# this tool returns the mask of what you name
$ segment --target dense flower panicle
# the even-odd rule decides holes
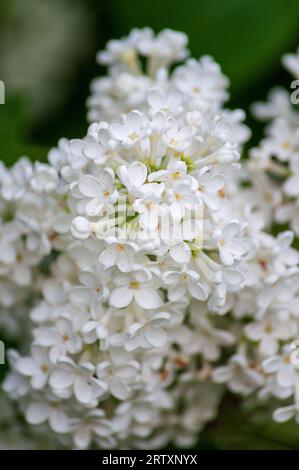
[[[187,46],[188,40],[186,34],[169,30],[164,30],[155,36],[150,28],[134,29],[128,37],[121,40],[108,42],[107,50],[98,54],[98,62],[103,65],[108,65],[108,72],[107,76],[95,79],[91,85],[91,95],[88,99],[88,118],[90,122],[99,121],[119,121],[122,115],[136,109],[143,111],[149,111],[151,116],[159,111],[163,111],[174,116],[182,114],[182,110],[190,112],[189,122],[195,119],[197,125],[201,122],[205,126],[205,118],[209,115],[209,121],[214,118],[222,117],[223,132],[228,132],[233,136],[232,140],[235,144],[244,143],[250,135],[249,130],[243,123],[245,116],[242,110],[231,111],[223,108],[223,104],[229,97],[227,89],[229,83],[227,78],[223,75],[219,66],[210,56],[203,56],[200,60],[188,59],[182,64],[176,66],[171,73],[169,66],[177,63],[188,57],[189,53]]]
[[[297,414],[297,369],[290,359],[290,345],[298,332],[299,254],[292,246],[294,235],[289,229],[275,237],[269,232],[276,210],[293,184],[290,177],[280,186],[267,175],[273,150],[272,138],[252,153],[249,163],[241,167],[239,161],[242,145],[249,137],[243,112],[224,109],[228,82],[215,62],[209,57],[190,59],[168,71],[169,66],[187,59],[187,39],[183,33],[165,30],[155,36],[150,29],[133,30],[127,38],[109,42],[106,50],[98,55],[99,61],[109,67],[107,77],[97,79],[92,86],[89,116],[93,121],[83,139],[61,139],[57,148],[50,151],[47,163],[31,164],[24,158],[9,170],[2,166],[0,174],[1,224],[0,276],[3,281],[3,309],[14,309],[30,298],[32,303],[25,308],[33,323],[31,344],[25,355],[11,351],[12,368],[4,383],[4,389],[20,402],[29,424],[41,426],[41,434],[49,425],[55,445],[74,448],[107,447],[159,448],[173,442],[180,446],[191,446],[206,423],[215,418],[222,395],[226,389],[263,403],[270,397],[289,400],[291,405],[275,411],[274,420],[283,421]],[[284,98],[280,95],[268,106],[260,107],[260,115],[275,117]],[[282,145],[276,157],[294,167],[296,156]],[[295,113],[285,105],[282,112],[293,122],[288,134],[295,141]]]
[[[268,186],[270,192],[276,195],[268,203],[272,210],[274,220],[280,224],[288,223],[297,236],[299,235],[299,191],[298,187],[299,177],[299,113],[293,105],[288,92],[279,88],[270,93],[268,103],[257,103],[253,109],[258,118],[269,122],[266,131],[266,136],[257,148],[252,149],[251,156],[251,166],[254,174],[259,173]],[[298,80],[299,58],[298,54],[286,54],[283,58],[283,64],[288,71]],[[295,101],[298,94],[298,90],[293,90]]]

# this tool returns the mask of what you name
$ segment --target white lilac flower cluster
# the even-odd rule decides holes
[[[48,165],[39,163],[33,164],[26,158],[21,158],[15,165],[8,169],[2,163],[0,169],[0,323],[1,339],[17,344],[20,352],[27,350],[31,335],[30,311],[40,301],[41,289],[45,287],[45,280],[49,277],[48,270],[50,261],[55,259],[55,251],[63,249],[63,235],[62,220],[66,220],[64,215],[63,198],[55,192],[59,178],[56,170]],[[0,441],[7,447],[14,447],[20,445],[38,445],[39,439],[30,440],[31,431],[25,432],[23,423],[19,420],[14,406],[10,406],[6,397],[0,392],[1,410]],[[9,394],[14,389],[13,376],[6,381],[4,388]],[[13,352],[9,355],[13,367],[19,354]],[[19,394],[26,393],[26,387],[20,383]],[[58,239],[56,230],[60,230],[60,235]]]
[[[41,426],[40,435],[49,426],[57,446],[81,448],[159,448],[171,442],[183,447],[192,446],[206,423],[214,419],[225,389],[255,399],[256,403],[271,403],[269,397],[289,400],[290,407],[275,410],[274,419],[282,421],[296,414],[299,405],[296,400],[299,375],[290,358],[290,345],[298,331],[299,253],[292,247],[293,233],[287,230],[276,237],[269,232],[273,217],[272,197],[281,190],[272,187],[264,167],[249,164],[243,167],[238,163],[242,146],[249,136],[242,111],[224,109],[228,82],[210,56],[200,60],[188,59],[181,65],[173,66],[187,57],[187,37],[182,33],[166,30],[155,36],[150,29],[134,30],[126,39],[109,42],[106,50],[98,55],[100,62],[109,66],[107,76],[93,82],[89,118],[93,120],[84,139],[60,140],[58,148],[50,151],[48,164],[32,164],[23,159],[10,170],[3,168],[1,174],[1,191],[4,209],[12,207],[10,222],[3,216],[1,237],[12,257],[3,260],[3,281],[12,285],[13,298],[22,290],[14,286],[25,279],[26,292],[21,300],[31,298],[32,341],[25,354],[10,351],[11,369],[3,388],[19,402],[29,424]],[[12,239],[5,236],[8,222],[19,228]]]
[[[0,303],[1,313],[0,320],[1,328],[5,329],[12,338],[23,336],[27,321],[25,312],[31,309],[36,297],[40,295],[40,287],[43,282],[47,267],[47,256],[51,256],[52,251],[60,248],[64,238],[56,240],[54,230],[59,224],[59,214],[63,213],[61,196],[53,193],[56,189],[59,178],[56,170],[48,165],[40,163],[32,164],[27,158],[22,158],[13,166],[7,169],[2,163],[0,169]]]
[[[286,90],[279,88],[274,89],[269,95],[268,102],[255,104],[253,108],[254,113],[257,118],[267,122],[266,135],[257,148],[252,149],[250,166],[254,174],[258,175],[259,182],[266,187],[269,194],[268,203],[269,209],[272,213],[272,218],[279,224],[289,224],[294,233],[299,237],[299,114],[298,110],[292,103],[292,96],[295,104],[299,104],[297,100],[299,80],[299,48],[297,54],[286,54],[283,58],[283,66],[297,79],[292,82],[291,94]]]

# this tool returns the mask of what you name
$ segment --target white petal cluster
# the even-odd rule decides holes
[[[289,229],[273,237],[269,230],[273,221],[275,205],[281,204],[285,188],[293,185],[288,179],[281,187],[268,176],[266,164],[273,161],[263,142],[246,165],[238,163],[243,142],[249,137],[242,111],[223,109],[228,82],[211,58],[189,59],[169,72],[167,67],[185,59],[187,40],[184,34],[166,30],[155,36],[150,29],[135,30],[126,38],[108,43],[107,49],[99,54],[100,62],[109,66],[108,75],[95,81],[89,103],[92,122],[84,139],[60,140],[58,148],[51,150],[47,163],[32,164],[23,159],[11,169],[2,168],[0,174],[3,215],[0,237],[0,267],[6,296],[12,290],[10,307],[31,298],[32,342],[25,355],[11,351],[12,368],[4,384],[5,390],[20,402],[28,423],[52,430],[52,438],[62,447],[89,448],[159,448],[173,442],[181,447],[192,446],[204,425],[215,418],[224,389],[268,404],[272,398],[289,400],[286,408],[275,410],[274,419],[281,422],[298,414],[298,372],[290,358],[292,341],[296,339],[299,323],[299,254],[293,246],[294,234]],[[262,111],[274,115],[280,107],[273,104]],[[288,134],[295,140],[293,127]],[[24,297],[16,298],[24,288]],[[5,216],[8,207],[12,217]]]
[[[121,115],[136,109],[149,112],[151,117],[161,111],[169,115],[176,116],[188,110],[190,114],[186,121],[192,126],[193,121],[197,124],[208,116],[210,119],[222,117],[225,121],[217,124],[218,132],[230,133],[235,144],[244,143],[250,135],[248,128],[242,123],[245,117],[243,110],[229,110],[222,107],[229,96],[227,90],[229,83],[228,79],[222,73],[219,65],[209,56],[204,56],[199,60],[188,58],[189,52],[187,48],[188,38],[184,33],[165,29],[155,36],[150,28],[132,30],[128,37],[118,40],[109,41],[106,50],[98,54],[97,59],[99,64],[108,66],[108,71],[106,76],[94,79],[91,85],[91,95],[88,99],[88,118],[89,122],[102,121],[119,121]],[[185,60],[183,64],[175,65]]]
[[[230,376],[237,361],[252,364],[252,371],[256,375],[251,386],[237,392],[249,393],[253,390],[257,391],[257,403],[268,408],[269,413],[273,411],[273,419],[278,422],[283,422],[293,418],[298,419],[297,413],[299,400],[298,361],[297,353],[299,293],[298,252],[292,245],[299,233],[299,194],[298,190],[299,120],[298,110],[293,106],[291,93],[279,88],[270,92],[268,103],[258,103],[252,108],[257,118],[268,122],[265,137],[258,146],[250,151],[250,157],[242,175],[239,179],[249,183],[244,194],[245,199],[250,198],[251,202],[246,209],[250,216],[252,230],[255,234],[255,242],[249,253],[246,287],[243,291],[237,294],[238,299],[233,312],[236,318],[249,320],[243,327],[244,344],[240,348],[241,354],[232,359],[229,366]],[[298,54],[285,54],[282,61],[285,68],[298,78]],[[231,390],[236,390],[236,372],[228,379],[229,372],[226,365],[220,372],[219,382],[227,381]],[[293,230],[282,231],[274,238],[270,233],[258,232],[262,229],[269,232],[273,230],[277,232],[288,227]],[[274,400],[284,400],[285,406],[279,406]],[[232,191],[236,193],[236,188],[232,186]]]
[[[0,288],[1,326],[14,337],[20,333],[25,334],[22,330],[26,316],[24,312],[34,306],[35,299],[39,296],[42,283],[47,274],[48,265],[55,250],[60,250],[64,245],[63,233],[68,231],[68,225],[65,210],[64,197],[56,192],[59,179],[56,169],[47,164],[38,163],[32,164],[27,158],[21,158],[15,165],[8,169],[2,164],[0,169]],[[56,236],[59,230],[60,237]]]
[[[271,206],[273,219],[279,224],[288,224],[298,237],[299,233],[299,191],[298,187],[299,179],[299,116],[298,109],[292,103],[292,99],[298,102],[299,53],[295,54],[285,54],[282,61],[285,68],[297,79],[292,82],[290,92],[280,88],[273,90],[269,96],[268,102],[256,104],[253,109],[258,118],[268,122],[266,130],[266,136],[257,148],[252,149],[250,166],[254,174],[259,174],[273,196],[267,205]]]

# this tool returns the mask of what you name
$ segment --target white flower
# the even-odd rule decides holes
[[[94,320],[90,320],[83,325],[82,330],[81,330],[83,335],[84,341],[87,344],[93,343],[98,340],[102,341],[103,342],[108,338],[109,334],[107,327],[102,323],[104,322]]]
[[[84,155],[83,151],[86,145],[84,141],[80,139],[74,139],[69,142],[70,159],[70,164],[72,169],[76,171],[84,167],[87,161],[87,157]]]
[[[219,251],[220,257],[222,261],[225,265],[232,265],[236,259],[237,260],[246,255],[247,251],[247,247],[244,241],[241,239],[242,229],[240,225],[237,221],[231,221],[226,223],[222,229],[223,230],[218,229],[214,232],[214,236],[216,240]]]
[[[108,275],[104,276],[101,270],[90,271],[86,269],[80,273],[79,280],[82,285],[77,286],[70,289],[69,296],[70,300],[72,304],[79,307],[90,306],[97,304],[103,299],[107,299],[109,295],[109,290],[107,286],[107,281],[109,280]]]
[[[225,176],[217,174],[213,174],[208,167],[205,167],[200,170],[199,177],[199,182],[198,189],[200,197],[210,210],[217,210],[219,207],[219,195],[221,197],[226,193],[222,192],[225,182]]]
[[[108,361],[104,361],[99,364],[96,369],[96,373],[97,377],[107,385],[110,391],[113,396],[120,400],[127,400],[131,394],[132,389],[132,385],[136,379],[140,366],[138,362],[133,360],[126,359],[126,354],[125,356],[122,351],[119,355],[122,355],[124,359],[113,360],[112,362]]]
[[[260,342],[259,349],[262,355],[267,356],[275,354],[278,350],[279,340],[286,340],[290,338],[294,337],[297,331],[297,326],[294,322],[290,321],[286,322],[280,322],[275,318],[266,318],[260,322],[254,322],[250,323],[246,326],[244,330],[247,337],[252,340]]]
[[[273,420],[279,423],[285,422],[293,418],[295,419],[296,423],[299,423],[299,416],[298,395],[298,391],[299,379],[298,374],[295,375],[294,386],[294,402],[292,405],[286,406],[279,408],[276,409],[273,414]]]
[[[106,243],[111,246],[109,246],[104,250],[100,253],[99,258],[100,263],[104,269],[108,269],[116,265],[121,272],[129,272],[133,270],[135,266],[134,259],[135,256],[138,251],[138,245],[135,243],[119,240],[114,237],[110,237],[106,239]]]
[[[52,367],[47,352],[41,348],[32,346],[32,357],[22,357],[17,360],[16,367],[17,371],[26,376],[31,377],[31,384],[34,389],[40,389],[44,388],[47,382],[50,371]]]
[[[147,121],[144,115],[138,111],[131,111],[124,120],[124,124],[112,124],[110,127],[110,131],[111,135],[115,140],[120,141],[125,148],[130,148],[134,146],[142,139],[148,136],[149,130],[148,132]]]
[[[140,43],[138,40],[138,48],[142,55],[148,56],[155,60],[160,65],[167,65],[175,61],[181,60],[185,58],[187,54],[186,46],[188,42],[188,38],[184,33],[168,29],[164,29],[154,38],[150,29],[151,34],[147,29],[148,33],[141,36]]]
[[[190,313],[191,315],[192,329],[195,328],[195,336],[200,352],[207,361],[213,361],[218,360],[221,354],[221,347],[227,347],[232,346],[235,342],[235,337],[232,332],[217,328],[213,324],[207,313],[204,309],[201,303],[194,301],[191,304]]]
[[[9,201],[14,200],[19,200],[24,195],[29,183],[32,176],[33,168],[32,164],[27,158],[23,157],[11,167],[10,171],[5,172],[1,179],[1,194],[3,195],[4,199]]]
[[[187,151],[190,145],[190,141],[193,135],[194,131],[191,126],[186,126],[179,128],[175,121],[169,121],[173,125],[167,130],[163,136],[163,140],[168,147],[179,152]]]
[[[125,348],[128,351],[133,351],[138,348],[161,348],[166,344],[167,340],[167,333],[160,326],[167,323],[170,317],[169,313],[162,312],[155,315],[149,321],[144,324],[136,323],[132,324],[128,331],[129,339],[126,341]]]
[[[297,48],[297,53],[295,54],[285,54],[282,59],[283,64],[284,66],[295,78],[299,78],[299,51]]]
[[[14,242],[20,237],[21,233],[20,229],[17,224],[13,223],[7,223],[1,224],[0,245],[0,262],[2,263],[9,264],[13,265],[15,263],[17,254],[17,250],[16,246]]]
[[[289,93],[285,90],[280,88],[276,88],[271,90],[268,97],[268,102],[260,102],[254,103],[252,107],[255,116],[262,120],[267,120],[276,118],[281,116],[288,119],[296,116],[292,107],[290,101]]]
[[[114,204],[117,200],[118,196],[118,192],[114,187],[114,175],[112,170],[109,169],[101,171],[96,177],[89,175],[82,175],[78,183],[78,188],[83,197],[78,204],[78,212],[90,216],[95,216],[100,214],[104,206],[110,204]]]
[[[152,182],[153,181],[160,181],[167,182],[167,186],[173,187],[184,180],[187,174],[188,168],[185,162],[180,160],[178,161],[174,161],[170,160],[166,170],[164,169],[152,172],[148,177],[148,181]],[[188,178],[189,183],[193,182],[192,178]]]
[[[14,262],[11,267],[11,278],[17,285],[22,286],[28,286],[32,279],[32,267],[36,265],[39,261],[40,257],[38,253],[29,251],[24,249],[24,241],[20,240],[15,244],[16,254],[16,258]]]
[[[68,357],[65,357],[60,359],[55,370],[53,370],[50,376],[49,382],[54,392],[59,396],[61,392],[64,393],[70,389],[73,389],[76,399],[83,404],[91,404],[96,399],[103,395],[107,389],[105,382],[101,381],[94,377],[95,367],[91,364],[86,362],[78,366]]]
[[[196,180],[191,177],[185,177],[174,189],[169,192],[170,207],[169,208],[171,215],[174,219],[181,219],[186,215],[186,210],[192,211],[199,211],[200,213],[201,208],[196,191],[197,189],[197,184]]]
[[[111,435],[112,431],[111,426],[109,420],[105,418],[105,414],[103,410],[98,409],[96,410],[91,410],[84,414],[84,416],[77,419],[72,420],[71,428],[73,433],[73,439],[76,446],[80,449],[86,449],[91,445],[92,439],[96,436],[107,438]]]
[[[160,111],[163,111],[167,113],[174,114],[174,115],[178,114],[183,110],[181,105],[183,101],[184,96],[180,91],[176,90],[172,90],[168,92],[165,92],[159,89],[151,89],[148,94],[148,102],[151,108],[153,113],[156,113]]]
[[[85,157],[92,160],[96,163],[100,165],[105,163],[108,158],[113,158],[114,154],[114,148],[115,146],[110,137],[108,126],[106,123],[93,123],[89,128],[88,135],[95,140],[86,143],[82,150]]]
[[[161,194],[159,194],[163,188],[163,184],[157,185],[161,189],[157,194],[150,195],[142,199],[136,199],[132,207],[136,212],[140,214],[138,221],[141,228],[142,229],[149,232],[155,231],[160,223],[160,220],[163,215],[163,210],[160,204]]]
[[[81,348],[81,341],[78,335],[74,334],[72,323],[68,319],[64,318],[59,318],[53,327],[41,327],[36,329],[34,333],[37,346],[38,345],[48,347],[50,348],[49,354],[51,361],[55,363],[62,356],[69,352],[73,354],[79,352]]]
[[[161,304],[161,300],[158,293],[152,284],[151,284],[149,276],[140,272],[132,276],[120,275],[113,280],[116,287],[112,290],[109,301],[110,305],[117,308],[122,308],[127,307],[134,299],[141,308],[150,309],[158,308]]]
[[[72,224],[70,228],[71,232],[75,238],[80,239],[84,239],[88,238],[91,232],[91,227],[92,229],[91,223],[85,218],[81,216],[77,216],[72,220]]]
[[[33,175],[31,179],[30,183],[33,189],[38,192],[46,192],[46,193],[54,191],[57,187],[58,181],[58,176],[56,170],[48,165],[40,163],[36,163],[34,169]]]
[[[285,223],[289,223],[292,229],[298,237],[299,231],[299,199],[294,200],[296,201],[285,202],[287,203],[282,204],[276,208],[276,221],[279,223],[283,224]]]
[[[193,99],[202,101],[205,104],[210,104],[214,105],[222,102],[228,97],[225,89],[227,86],[227,79],[221,73],[219,65],[214,62],[212,58],[208,56],[203,56],[200,61],[189,59],[186,64],[177,68],[174,74],[174,82],[179,89],[192,97]]]
[[[255,389],[263,384],[263,378],[261,374],[248,365],[248,363],[245,357],[241,355],[234,355],[230,360],[228,365],[214,369],[213,374],[213,380],[217,383],[227,383],[228,387],[232,392],[247,395],[251,393]]]
[[[163,193],[164,186],[156,183],[146,183],[147,173],[147,169],[145,165],[141,162],[135,162],[128,166],[122,165],[118,168],[117,173],[120,180],[127,189],[131,194],[137,197],[141,197],[154,195],[158,192],[159,195],[162,191]]]
[[[193,297],[199,300],[203,301],[207,299],[208,295],[208,291],[206,286],[200,282],[200,278],[199,274],[194,271],[168,271],[163,274],[163,279],[166,286],[170,286],[168,293],[168,298],[172,301],[176,301],[185,296],[187,292]]]
[[[273,356],[267,357],[262,364],[264,369],[266,373],[271,374],[275,374],[276,381],[279,387],[287,388],[291,388],[295,385],[296,369],[292,363],[290,358],[291,350],[285,350],[284,354]]]
[[[17,371],[16,366],[17,362],[20,360],[20,356],[18,352],[14,350],[9,350],[7,354],[9,364],[11,369],[9,373],[5,378],[3,385],[3,390],[11,397],[15,399],[25,395],[28,393],[29,387],[28,380],[21,374]]]
[[[286,162],[291,161],[293,156],[294,152],[298,152],[299,138],[299,133],[284,119],[279,118],[274,120],[269,130],[269,137],[265,140],[264,144],[265,150],[268,155],[272,155],[276,157],[279,161]]]
[[[278,423],[282,423],[294,418],[297,424],[299,424],[299,406],[297,405],[288,405],[290,406],[286,406],[278,408],[274,411],[273,416],[273,420],[277,422]]]
[[[70,421],[65,413],[59,403],[54,401],[35,402],[33,401],[28,407],[26,411],[26,416],[27,420],[30,424],[37,425],[48,421],[50,426],[52,430],[58,433],[67,433],[70,429]]]

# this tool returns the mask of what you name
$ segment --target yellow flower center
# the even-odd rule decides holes
[[[288,150],[291,149],[291,145],[290,142],[286,141],[284,143],[283,141],[282,147],[284,150]]]
[[[286,365],[290,364],[290,357],[291,356],[287,355],[283,357],[283,361]]]
[[[140,285],[138,281],[131,281],[129,285],[131,289],[138,289]]]
[[[264,328],[265,333],[271,333],[273,331],[273,327],[271,323],[267,322]]]
[[[177,172],[172,173],[172,179],[174,180],[178,180],[180,177],[180,173],[179,171],[175,171]]]
[[[133,133],[129,134],[129,138],[133,141],[138,139],[139,136],[138,135],[136,132],[131,132]]]
[[[123,244],[117,244],[116,246],[116,250],[119,252],[121,252],[125,251],[125,245]]]

